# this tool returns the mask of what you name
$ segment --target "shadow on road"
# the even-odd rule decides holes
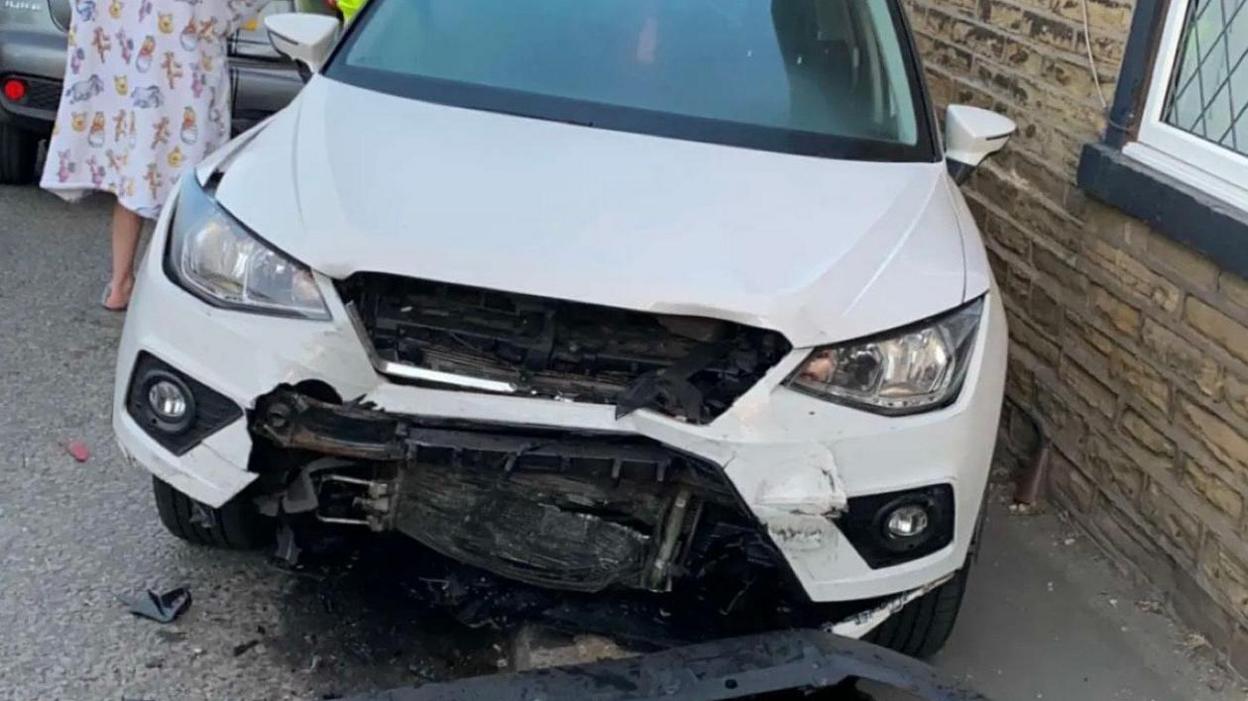
[[[318,686],[338,693],[424,682],[447,681],[510,668],[514,633],[529,622],[571,634],[590,633],[607,636],[634,650],[649,651],[672,646],[807,624],[812,620],[771,578],[725,580],[720,578],[666,594],[616,592],[583,594],[553,591],[516,583],[449,560],[404,537],[368,535],[361,538],[328,538],[317,549],[303,553],[296,567],[281,566],[274,575],[295,578],[282,610],[280,631],[264,640],[266,645],[293,669],[304,669],[317,680]]]

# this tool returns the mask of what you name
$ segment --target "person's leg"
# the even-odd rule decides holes
[[[104,303],[107,308],[120,310],[128,305],[134,284],[134,263],[140,238],[142,219],[139,215],[127,209],[118,202],[114,207],[112,221],[112,273],[108,295]]]

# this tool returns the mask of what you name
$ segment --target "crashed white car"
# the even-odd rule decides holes
[[[327,17],[282,14],[267,21],[274,44],[314,73],[293,105],[234,141],[182,183],[158,222],[128,317],[118,359],[114,426],[124,453],[153,474],[160,517],[175,536],[207,544],[249,546],[265,523],[314,521],[347,529],[402,532],[447,557],[529,584],[568,591],[672,590],[695,578],[773,577],[829,613],[837,629],[923,656],[945,643],[960,605],[991,460],[1006,367],[1007,324],[979,234],[955,181],[1006,142],[1014,124],[974,107],[950,107],[942,147],[903,12],[895,0],[374,0],[343,36]]]

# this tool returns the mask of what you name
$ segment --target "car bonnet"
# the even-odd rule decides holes
[[[798,346],[827,343],[877,332],[952,308],[966,299],[963,245],[941,163],[895,163],[833,160],[626,133],[427,103],[366,90],[316,75],[292,107],[275,118],[230,160],[217,194],[226,208],[267,240],[332,278],[372,271],[662,313],[708,316],[779,330]]]

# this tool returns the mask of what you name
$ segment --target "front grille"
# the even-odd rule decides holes
[[[336,468],[361,474],[333,475],[318,468],[310,477],[318,518],[332,522],[366,523],[377,530],[397,529],[451,558],[531,584],[577,591],[597,591],[616,586],[663,591],[682,568],[705,513],[744,527],[752,523],[721,467],[640,436],[546,429],[400,416],[366,406],[327,403],[283,388],[257,399],[251,429],[258,439],[305,455],[324,454],[362,462],[338,461]],[[360,497],[359,487],[368,485],[368,498]],[[723,543],[739,544],[740,538],[727,538]]]
[[[776,332],[713,319],[654,314],[373,273],[360,273],[339,285],[345,301],[353,305],[379,360],[450,375],[498,383],[515,394],[578,402],[615,405],[620,416],[643,407],[701,425],[721,415],[792,348],[783,336]]]
[[[646,438],[494,429],[482,426],[450,430],[409,425],[406,438],[411,451],[402,469],[394,526],[444,555],[524,582],[573,591],[599,591],[611,587],[663,590],[667,588],[672,568],[693,539],[702,508],[717,508],[739,517],[736,496],[718,467],[678,453]],[[663,540],[670,539],[674,548],[661,556]],[[685,500],[677,508],[678,494]]]
[[[712,597],[724,615],[748,600],[740,595],[753,586],[762,568],[772,572],[760,579],[774,582],[790,580],[783,558],[745,506],[721,466],[642,436],[586,431],[573,431],[390,414],[365,403],[343,404],[318,400],[287,386],[257,398],[249,427],[258,444],[306,460],[318,455],[335,457],[329,465],[315,459],[303,469],[308,479],[281,482],[301,491],[311,485],[317,517],[326,522],[366,524],[377,530],[397,529],[446,556],[530,584],[575,591],[598,591],[613,587],[663,591],[676,579],[723,583],[724,598]]]

